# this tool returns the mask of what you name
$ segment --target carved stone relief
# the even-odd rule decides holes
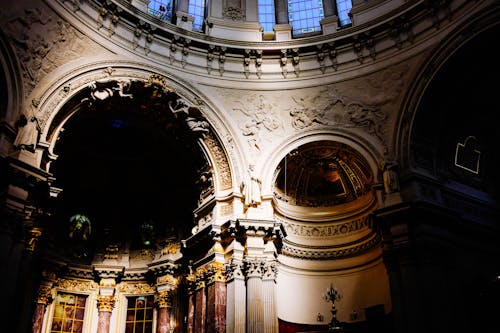
[[[334,89],[327,87],[312,95],[297,95],[292,97],[294,104],[289,108],[289,113],[292,118],[291,123],[294,129],[300,130],[317,125],[322,125],[340,127],[360,127],[365,129],[369,134],[374,136],[382,142],[385,142],[383,123],[387,117],[380,107],[376,105],[368,105],[341,95]]]
[[[215,160],[217,170],[220,176],[220,186],[222,190],[231,188],[232,186],[231,172],[227,158],[225,153],[218,141],[212,133],[209,133],[205,136],[204,141],[211,153]]]
[[[241,121],[237,120],[236,123],[238,124],[241,135],[245,137],[251,154],[254,157],[258,156],[267,147],[264,147],[272,142],[273,137],[282,136],[284,131],[283,122],[279,115],[278,103],[275,103],[275,98],[263,93],[255,93],[247,94],[241,91],[227,90],[219,90],[218,93],[222,95],[226,100],[230,102],[229,108],[233,111],[233,115],[237,118],[242,118]],[[235,96],[241,96],[241,98],[235,98]]]
[[[277,220],[282,222],[285,227],[287,234],[301,236],[301,237],[322,238],[336,236],[342,236],[370,227],[370,220],[368,216],[364,216],[364,217],[351,221],[326,225],[313,226],[296,223],[292,223],[278,217]]]
[[[56,281],[55,286],[65,290],[72,291],[77,291],[81,292],[84,291],[97,290],[99,285],[96,281],[79,280],[65,279],[61,278]]]
[[[28,95],[40,81],[44,77],[55,69],[68,62],[81,57],[86,54],[94,53],[98,46],[87,37],[83,35],[75,29],[67,22],[57,17],[53,17],[45,15],[40,8],[25,9],[24,15],[20,15],[2,25],[2,30],[5,31],[12,41],[20,63],[22,72],[25,94]]]

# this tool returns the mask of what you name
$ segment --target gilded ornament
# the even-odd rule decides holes
[[[108,296],[98,295],[97,300],[97,305],[98,311],[103,312],[112,312],[113,309],[115,304],[116,300],[114,296]]]

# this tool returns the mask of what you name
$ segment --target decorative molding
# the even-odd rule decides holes
[[[93,281],[84,280],[68,279],[60,278],[55,281],[54,287],[68,291],[80,292],[97,291],[99,286],[97,282]]]
[[[207,283],[207,284],[211,284],[215,282],[226,282],[225,269],[224,271],[225,268],[223,263],[215,262],[213,262],[208,265],[206,273]]]
[[[156,287],[153,285],[146,283],[142,282],[132,283],[127,282],[123,282],[119,284],[118,284],[116,288],[119,292],[130,294],[138,295],[143,294],[152,294],[156,291]]]
[[[227,157],[223,148],[212,132],[209,132],[204,138],[204,142],[213,156],[218,174],[219,185],[221,190],[230,189],[232,186],[231,172],[229,164]]]
[[[381,239],[380,235],[373,234],[370,239],[356,246],[344,247],[338,249],[328,248],[324,249],[316,248],[306,248],[295,246],[285,242],[283,245],[281,254],[287,256],[307,260],[330,260],[343,258],[355,255],[371,249],[380,244]]]
[[[53,299],[52,296],[52,290],[51,286],[45,285],[40,285],[38,289],[37,294],[36,303],[38,304],[42,304],[46,305],[51,303]]]
[[[224,7],[223,12],[223,18],[226,19],[230,19],[233,21],[245,21],[246,17],[244,10],[238,7]]]
[[[226,279],[226,281],[229,282],[235,279],[243,279],[245,278],[245,274],[244,263],[238,260],[232,259],[225,265]]]
[[[301,237],[318,238],[323,238],[337,236],[344,236],[358,231],[367,228],[371,227],[371,221],[369,216],[365,216],[358,219],[341,223],[335,223],[328,225],[315,226],[296,223],[291,222],[286,219],[276,217],[284,226],[287,234],[301,236]]]
[[[263,275],[265,271],[264,269],[265,265],[265,263],[263,259],[257,258],[245,258],[244,262],[245,264],[245,271],[247,279],[250,278],[255,277],[262,278]]]
[[[157,306],[159,309],[166,308],[171,308],[172,306],[172,292],[170,291],[160,291],[160,292],[154,294],[154,301]]]

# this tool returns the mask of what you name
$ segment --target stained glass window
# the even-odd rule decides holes
[[[320,20],[324,18],[322,0],[288,0],[288,6],[289,24],[292,25],[292,31],[293,35],[298,35],[306,33],[317,32],[321,31]]]
[[[263,28],[264,32],[272,32],[275,24],[275,13],[274,0],[259,0],[258,3],[259,21]]]
[[[352,7],[352,1],[350,0],[337,0],[336,2],[339,21],[341,27],[346,25],[351,24],[351,20],[349,16],[349,13]]]
[[[148,12],[153,15],[158,17],[159,18],[167,21],[171,21],[172,15],[173,0],[150,0],[149,4],[148,5]]]
[[[87,296],[63,293],[58,293],[55,302],[55,307],[51,329],[50,333],[82,333],[86,299]]]
[[[127,304],[126,326],[125,333],[152,333],[153,329],[153,304],[154,300],[153,296],[140,296],[136,297],[127,297]]]
[[[201,31],[203,30],[203,26],[205,15],[205,0],[189,0],[189,5],[188,10],[189,14],[193,16],[194,17],[193,28],[195,30]]]

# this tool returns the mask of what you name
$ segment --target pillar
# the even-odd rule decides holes
[[[115,304],[115,299],[114,295],[98,295],[97,301],[98,313],[98,322],[97,333],[109,333],[110,323],[111,314]]]
[[[226,327],[227,333],[246,333],[246,289],[243,258],[245,249],[238,241],[234,240],[232,245],[233,249],[233,257],[226,265],[225,271],[226,277],[226,291],[227,295],[226,300]]]
[[[226,333],[226,288],[224,272],[222,263],[215,262],[210,264],[210,267],[207,276],[208,276],[207,283],[207,332],[210,333],[214,332],[217,333]]]
[[[38,293],[36,301],[36,304],[33,316],[32,325],[32,333],[41,333],[42,329],[44,316],[47,305],[51,303],[52,301],[51,284],[42,283],[38,289]]]
[[[159,292],[156,296],[157,312],[157,326],[156,333],[170,333],[170,320],[172,304],[171,295],[171,291],[164,290]]]
[[[196,301],[195,296],[195,291],[190,289],[189,294],[188,304],[187,325],[187,333],[195,333],[194,329],[195,317],[195,305]]]
[[[269,333],[278,333],[278,320],[276,304],[276,283],[277,263],[274,259],[273,261],[269,261],[264,264],[262,283],[263,306],[264,310],[264,332]]]
[[[262,281],[263,263],[260,259],[256,258],[246,259],[247,269],[247,333],[257,333],[264,332],[264,314]]]
[[[207,305],[206,294],[205,281],[200,279],[197,283],[195,294],[195,301],[194,328],[196,333],[205,333],[206,331],[205,325],[206,321],[206,309]]]
[[[98,318],[98,322],[97,333],[109,333],[111,313],[112,313],[115,303],[115,297],[114,295],[116,282],[114,278],[101,278],[99,289],[99,294],[97,298]]]

